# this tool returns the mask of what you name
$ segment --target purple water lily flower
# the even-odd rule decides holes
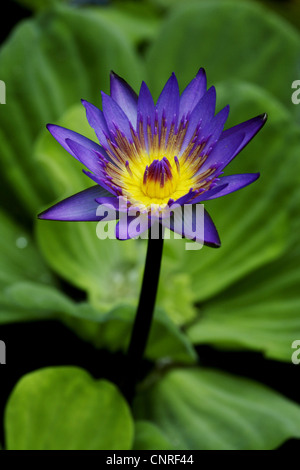
[[[228,105],[215,115],[216,96],[215,87],[207,88],[205,71],[201,69],[180,95],[177,79],[174,73],[168,79],[155,105],[147,85],[143,82],[138,96],[126,82],[115,73],[111,73],[111,95],[102,94],[102,110],[83,100],[89,125],[94,129],[100,144],[98,144],[75,132],[56,125],[47,125],[48,129],[58,142],[87,168],[84,173],[97,184],[56,204],[39,215],[40,219],[68,221],[98,221],[104,219],[105,209],[114,208],[114,218],[119,219],[116,228],[116,237],[124,239],[132,236],[127,229],[134,216],[130,215],[133,208],[148,218],[142,230],[146,230],[157,220],[163,225],[167,224],[165,214],[170,213],[175,206],[190,205],[193,209],[197,203],[223,196],[251,184],[259,177],[259,173],[222,176],[224,169],[264,125],[267,115],[262,114],[227,130],[223,130],[229,111]],[[169,228],[189,238],[196,232],[204,229],[204,244],[220,247],[220,240],[215,226],[208,213],[204,210],[204,220],[197,221],[193,210],[189,223],[176,224],[174,215],[168,223]],[[125,237],[123,228],[119,227],[126,220]],[[99,213],[99,206],[104,209],[104,213]],[[129,216],[124,219],[124,213]]]

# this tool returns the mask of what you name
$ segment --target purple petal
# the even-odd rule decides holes
[[[240,132],[238,133],[234,133],[218,141],[216,145],[207,159],[201,167],[198,173],[200,174],[204,172],[210,168],[216,167],[219,175],[223,168],[229,164],[236,154],[236,151],[244,140],[245,136],[244,132]]]
[[[130,128],[130,123],[128,118],[124,112],[116,102],[109,96],[102,92],[102,102],[103,112],[107,125],[109,131],[112,136],[116,136],[116,132],[117,128],[131,143],[132,139]]]
[[[66,139],[66,142],[72,152],[74,153],[78,160],[90,170],[97,175],[101,175],[103,170],[101,165],[103,164],[102,156],[98,153],[93,150],[89,150],[89,149],[74,141],[70,139]]]
[[[219,247],[221,246],[221,242],[216,228],[208,212],[204,209],[204,244],[208,246],[215,247]]]
[[[201,127],[201,129],[205,128],[209,122],[213,119],[215,111],[216,101],[216,92],[214,87],[211,87],[204,95],[200,100],[193,110],[188,120],[188,127],[187,131],[182,148],[181,152],[182,154],[186,147],[188,145],[194,134],[197,129]]]
[[[228,116],[230,108],[228,104],[227,106],[222,109],[205,127],[201,132],[201,137],[204,136],[204,137],[209,135],[210,136],[207,142],[206,147],[208,149],[210,145],[215,143],[219,138],[222,132]]]
[[[147,214],[140,215],[136,216],[125,214],[121,215],[116,227],[116,238],[120,240],[126,240],[140,236],[143,233],[150,228],[155,221],[154,219],[150,219]]]
[[[189,113],[190,114],[199,101],[206,92],[207,84],[205,72],[202,67],[198,72],[196,76],[187,86],[183,92],[180,99],[179,117],[179,121],[185,116]]]
[[[84,147],[90,150],[98,152],[101,156],[110,160],[106,153],[99,144],[96,143],[80,134],[73,131],[57,125],[51,124],[47,124],[47,128],[53,136],[74,158],[79,159],[70,148],[66,142],[66,139],[71,139],[71,140],[80,144]]]
[[[222,181],[222,184],[214,186],[213,188],[202,193],[199,196],[189,202],[193,204],[200,203],[207,200],[219,197],[219,193],[226,188],[228,184],[227,183]],[[223,180],[223,178],[220,179]]]
[[[161,125],[162,117],[166,118],[167,128],[170,129],[172,122],[177,126],[179,111],[179,103],[180,99],[179,88],[178,84],[177,79],[174,73],[173,73],[165,85],[158,99],[156,106],[157,111],[158,115],[158,119],[159,125]]]
[[[96,185],[69,197],[51,207],[38,215],[39,219],[66,221],[100,221],[105,216],[97,216],[96,212],[99,205],[95,200],[95,199],[100,197],[109,196],[109,193],[98,185]]]
[[[137,114],[137,104],[138,98],[136,94],[132,88],[128,85],[126,81],[113,72],[111,72],[110,77],[110,92],[111,96],[114,100],[126,114],[134,128],[136,128]]]
[[[107,137],[109,133],[105,119],[101,110],[92,104],[82,99],[82,103],[86,110],[86,116],[90,126],[94,129],[96,135],[100,143],[103,147],[107,147]]]
[[[258,172],[253,174],[238,174],[221,177],[219,181],[214,189],[203,194],[204,198],[201,199],[201,196],[199,196],[199,201],[209,200],[220,197],[226,195],[243,188],[248,185],[252,183],[258,179],[260,175]],[[215,191],[212,195],[212,193],[215,189]]]
[[[96,202],[100,205],[107,205],[113,207],[118,213],[121,212],[128,212],[128,207],[127,202],[125,202],[122,196],[114,197],[109,196],[111,197],[104,197],[96,198]],[[120,216],[116,217],[119,218],[119,217]]]
[[[148,122],[150,122],[152,134],[154,130],[155,112],[155,107],[152,96],[145,82],[142,83],[138,99],[138,120],[142,120],[143,125],[143,129],[146,143],[147,145],[147,126]],[[138,131],[138,125],[137,128]]]
[[[199,207],[198,210],[196,203],[182,208],[175,209],[173,214],[168,221],[166,218],[161,221],[162,225],[179,234],[184,238],[188,238],[213,247],[218,247],[221,245],[219,237],[215,226],[207,211]],[[189,218],[187,215],[187,211],[189,211]]]
[[[258,132],[264,125],[268,117],[266,113],[265,113],[246,121],[226,130],[221,134],[220,140],[225,139],[229,136],[237,135],[237,133],[244,132],[245,136],[239,147],[237,148],[233,157],[235,157],[248,143]]]
[[[197,194],[195,191],[191,191],[190,189],[190,191],[183,196],[182,196],[176,200],[169,206],[170,208],[174,205],[183,205],[190,202],[189,201]]]
[[[117,195],[116,190],[117,188],[114,189],[114,188],[110,186],[110,182],[105,179],[105,176],[101,177],[101,176],[94,175],[94,174],[83,169],[83,173],[87,176],[93,181],[102,187],[108,192],[114,195],[115,196]]]

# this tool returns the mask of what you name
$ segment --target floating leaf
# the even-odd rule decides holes
[[[27,374],[18,382],[9,399],[5,413],[6,446],[8,450],[127,450],[131,448],[134,430],[133,423],[128,405],[116,387],[111,383],[105,380],[94,381],[88,373],[81,369],[73,367],[54,367],[40,370]]]
[[[291,103],[292,83],[299,76],[299,60],[300,38],[299,33],[293,27],[271,11],[262,6],[252,2],[241,2],[221,0],[205,1],[185,4],[171,10],[171,14],[163,24],[157,39],[149,50],[147,65],[150,81],[154,91],[158,93],[171,72],[175,72],[182,86],[187,84],[200,67],[204,67],[207,71],[209,80],[217,81],[239,79],[252,82],[265,88],[281,100],[291,111],[299,116],[299,108]]]
[[[213,344],[217,347],[244,348],[257,350],[263,352],[267,357],[290,362],[293,351],[292,344],[295,340],[300,338],[300,323],[299,312],[300,308],[299,289],[300,270],[299,227],[299,214],[295,213],[295,218],[290,235],[293,239],[281,257],[275,261],[250,274],[214,299],[202,305],[198,320],[188,328],[187,332],[191,340],[196,344],[205,343]],[[299,198],[294,197],[294,203],[299,213]]]
[[[147,421],[137,421],[135,424],[135,438],[133,448],[135,450],[168,450],[172,449],[172,444],[164,435],[158,427],[152,423]]]
[[[153,422],[170,441],[176,449],[187,450],[266,450],[275,448],[291,437],[300,437],[300,407],[267,387],[246,379],[236,377],[216,371],[197,368],[185,369],[172,370],[150,387],[146,389],[137,397],[134,408],[137,419],[145,419]]]

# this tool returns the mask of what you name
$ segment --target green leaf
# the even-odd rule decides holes
[[[38,283],[28,282],[24,281],[15,283],[4,289],[0,296],[0,323],[9,323],[17,321],[40,320],[46,318],[56,318],[60,315],[65,314],[69,314],[75,310],[76,305],[55,287]]]
[[[152,423],[147,421],[137,421],[135,424],[135,438],[133,446],[133,450],[168,450],[173,449],[171,442],[167,439],[158,427]]]
[[[299,210],[300,200],[299,195],[294,201],[297,211],[291,233],[294,239],[280,258],[273,262],[252,273],[212,300],[202,305],[198,320],[188,328],[187,332],[191,340],[196,344],[205,343],[213,344],[217,347],[244,348],[256,350],[264,353],[269,358],[290,362],[293,351],[292,344],[295,340],[300,338],[300,324],[299,311],[300,307],[299,290],[300,268],[300,253],[298,236],[299,232]]]
[[[105,314],[92,308],[86,304],[82,304],[68,313],[72,316],[63,316],[62,319],[69,326],[76,331],[79,336],[88,341],[98,348],[105,348],[113,352],[121,350],[126,351],[128,346],[135,314],[135,309],[128,306],[120,306]],[[188,363],[195,363],[197,356],[195,351],[186,336],[169,318],[162,310],[156,309],[145,354],[147,358],[154,361],[159,360]]]
[[[81,369],[73,367],[45,368],[28,374],[18,382],[9,399],[5,412],[5,421],[6,443],[8,450],[127,450],[131,448],[134,430],[133,423],[128,405],[116,387],[111,383],[105,380],[94,381],[88,373]]]
[[[296,29],[269,10],[262,6],[251,2],[241,2],[221,0],[212,0],[190,4],[185,4],[171,10],[171,14],[163,24],[157,39],[149,50],[147,67],[154,92],[158,94],[167,78],[173,70],[179,79],[181,86],[185,86],[196,73],[201,66],[207,70],[209,82],[237,79],[247,80],[263,87],[274,94],[294,113],[299,114],[299,106],[292,105],[291,98],[292,92],[291,85],[298,75],[300,37]]]
[[[19,25],[2,48],[0,54],[1,79],[7,84],[7,93],[5,111],[0,116],[0,133],[2,176],[3,180],[1,191],[3,203],[13,208],[21,205],[30,216],[38,211],[42,204],[53,200],[54,195],[49,184],[47,175],[33,157],[33,144],[40,131],[45,128],[47,123],[56,121],[66,109],[84,98],[97,104],[100,99],[100,90],[107,91],[109,84],[109,71],[112,69],[125,78],[134,86],[139,82],[140,65],[130,45],[117,29],[89,11],[58,6],[39,15],[34,19],[28,20]],[[8,190],[12,196],[7,198]]]
[[[9,285],[14,282],[25,280],[37,281],[46,283],[50,282],[52,278],[40,254],[34,244],[32,238],[25,229],[12,220],[5,212],[1,210],[0,215],[1,234],[0,241],[0,286],[3,287]]]
[[[294,437],[300,438],[300,410],[299,406],[273,391],[248,379],[240,378],[211,370],[197,368],[171,370],[151,387],[142,391],[137,398],[134,406],[136,418],[153,422],[170,441],[176,449],[187,450],[228,450],[232,449],[243,450],[266,450],[275,448],[281,444],[287,439]]]
[[[113,27],[117,27],[120,32],[124,34],[129,41],[136,47],[142,46],[155,38],[160,23],[158,17],[154,13],[152,6],[148,3],[123,1],[113,5],[108,6],[105,8],[93,7],[92,10],[96,16],[98,16]]]
[[[25,229],[14,222],[2,211],[0,211],[1,236],[0,241],[0,324],[9,322],[30,320],[36,318],[44,318],[52,314],[51,310],[47,304],[38,307],[34,305],[36,298],[36,290],[47,291],[54,291],[56,296],[64,296],[56,291],[55,287],[48,286],[53,280],[53,276],[47,268],[38,250],[34,244],[32,238]],[[28,286],[34,286],[34,292],[32,292]],[[26,295],[21,295],[23,290]]]

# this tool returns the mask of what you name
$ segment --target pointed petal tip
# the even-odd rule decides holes
[[[198,79],[200,78],[205,79],[206,82],[206,72],[204,68],[202,67],[200,68],[199,69],[196,75],[195,74],[195,78],[199,78]]]
[[[268,118],[268,114],[267,113],[263,113],[259,115],[252,119],[255,120],[259,121],[260,125],[259,129],[257,130],[260,130],[265,124]]]
[[[265,122],[266,122],[268,118],[268,114],[267,113],[263,113],[258,117],[262,117],[260,118]]]
[[[127,83],[122,77],[112,70],[110,72],[110,78],[113,79],[119,80],[126,83],[127,85]]]
[[[45,218],[45,212],[47,211],[44,211],[42,212],[37,215],[37,219],[39,219],[44,220]]]
[[[51,220],[55,221],[55,220],[59,221],[59,219],[56,219],[55,216],[51,215],[52,211],[52,207],[51,207],[47,209],[38,214],[37,217],[38,220]]]
[[[60,127],[60,126],[50,123],[49,122],[46,126],[47,130],[53,135],[53,133],[55,130],[55,129]]]
[[[204,245],[212,248],[220,248],[221,246],[221,242],[219,238],[218,242],[204,242]]]

